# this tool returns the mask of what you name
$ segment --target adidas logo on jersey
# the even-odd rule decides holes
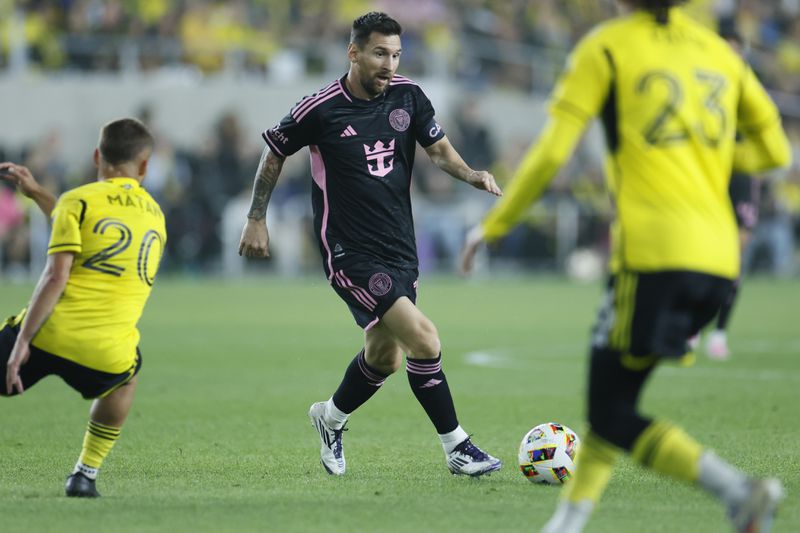
[[[357,135],[357,133],[351,125],[348,125],[343,131],[340,136],[341,137],[348,137]]]

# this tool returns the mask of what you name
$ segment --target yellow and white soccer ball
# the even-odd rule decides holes
[[[534,427],[524,436],[520,444],[518,458],[521,471],[526,478],[534,483],[561,484],[566,482],[572,477],[575,468],[574,461],[580,440],[576,433],[566,426],[553,422],[548,422]]]

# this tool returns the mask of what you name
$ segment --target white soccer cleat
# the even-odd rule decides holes
[[[783,488],[779,480],[774,478],[767,479],[755,480],[750,481],[750,489],[746,498],[742,502],[730,506],[728,512],[729,517],[736,532],[741,533],[770,533],[779,502],[785,497]]]
[[[502,461],[484,452],[474,445],[468,437],[454,448],[451,452],[446,455],[447,464],[450,471],[455,475],[466,475],[475,477],[490,473],[499,470],[502,465]]]
[[[327,472],[332,475],[344,475],[346,466],[342,443],[342,433],[347,430],[343,427],[337,430],[330,427],[324,420],[325,406],[325,402],[316,402],[310,408],[308,414],[312,425],[317,431],[319,435],[321,444],[320,453],[321,463]]]
[[[706,341],[705,351],[708,357],[712,359],[721,361],[726,360],[730,357],[730,352],[728,347],[726,331],[721,330],[715,330],[710,333]]]
[[[582,533],[583,530],[592,512],[594,505],[591,501],[585,500],[578,502],[569,502],[561,500],[559,503],[553,515],[550,519],[543,527],[540,533]]]

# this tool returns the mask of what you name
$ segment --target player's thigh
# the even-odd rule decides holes
[[[383,323],[394,335],[410,356],[424,358],[435,358],[440,351],[440,343],[437,330],[432,321],[427,317],[406,297],[400,297],[382,317]]]
[[[721,292],[728,281],[717,277],[688,271],[637,272],[624,271],[616,274],[611,278],[603,307],[599,315],[593,338],[593,348],[611,350],[633,358],[664,357],[682,357],[688,350],[687,339],[713,317],[715,309],[719,309]]]
[[[105,372],[83,366],[70,360],[49,354],[52,359],[51,364],[55,373],[60,377],[71,387],[80,393],[86,399],[104,398],[131,381],[138,373],[141,367],[142,359],[137,349],[136,357],[127,370],[119,373],[113,373]]]
[[[365,333],[365,357],[367,364],[386,373],[393,373],[399,369],[402,363],[403,353],[403,349],[394,334],[382,322],[378,322],[375,326],[369,329]]]
[[[727,279],[695,272],[685,273],[682,293],[683,298],[678,304],[689,308],[693,323],[692,327],[694,331],[699,331],[715,318],[724,302],[729,299],[734,281]]]
[[[334,262],[331,285],[341,299],[345,301],[359,326],[368,331],[381,321],[384,315],[400,297],[406,297],[413,303],[416,299],[416,291],[418,272],[414,269],[399,269],[388,266],[369,256],[358,254],[351,254]]]

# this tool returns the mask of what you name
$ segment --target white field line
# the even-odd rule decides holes
[[[577,345],[565,345],[551,346],[519,347],[468,352],[463,357],[467,364],[481,367],[503,369],[527,369],[534,366],[533,361],[548,360],[549,364],[567,364],[572,366],[578,362],[575,357],[564,357],[572,355],[581,357],[580,361],[582,365],[585,349]],[[678,368],[665,364],[658,369],[658,374],[695,379],[706,379],[710,378],[721,379],[771,381],[800,381],[800,374],[786,371],[758,370],[731,368],[724,362],[720,362],[711,367]],[[778,342],[754,339],[740,342],[735,345],[737,352],[732,355],[734,361],[738,354],[783,353],[800,356],[800,341]],[[698,353],[697,358],[705,357],[702,353]]]

